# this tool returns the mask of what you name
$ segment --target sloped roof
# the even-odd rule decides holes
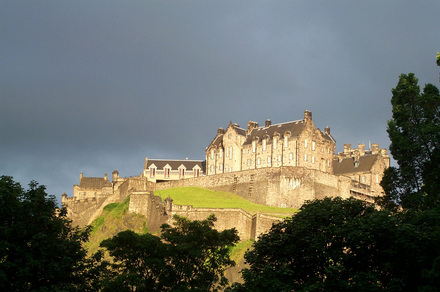
[[[200,160],[175,160],[155,159],[148,159],[147,165],[146,168],[149,168],[153,163],[157,168],[158,169],[162,169],[168,164],[171,168],[176,170],[183,164],[185,168],[191,170],[197,165],[203,170],[204,170],[204,168],[205,162]]]
[[[84,188],[101,189],[105,187],[112,187],[112,183],[108,180],[103,178],[95,177],[82,177],[80,180],[79,187]]]
[[[278,124],[271,125],[267,127],[260,127],[253,129],[247,138],[243,145],[251,144],[255,136],[261,140],[264,136],[269,135],[267,136],[273,137],[274,133],[276,132],[282,135],[287,131],[290,131],[291,137],[295,137],[300,135],[303,130],[305,126],[304,120],[297,120],[299,121],[294,121]]]
[[[242,136],[246,136],[247,132],[246,130],[240,127],[236,124],[232,124],[232,127],[237,133],[238,134]]]
[[[370,171],[372,167],[378,156],[377,154],[374,155],[364,155],[360,156],[358,165],[356,168],[355,163],[355,162],[353,157],[344,158],[340,163],[338,159],[333,160],[333,173],[336,175],[349,174],[351,173],[366,172]]]

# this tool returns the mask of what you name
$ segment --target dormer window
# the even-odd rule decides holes
[[[287,148],[288,146],[288,138],[286,135],[284,138],[284,147]]]
[[[170,176],[170,168],[164,168],[164,176],[165,178],[169,178]]]
[[[156,169],[155,167],[151,167],[150,170],[150,177],[153,178],[155,177]]]

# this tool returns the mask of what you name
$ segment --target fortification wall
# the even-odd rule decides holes
[[[300,208],[306,201],[320,198],[340,196],[345,198],[349,196],[350,192],[350,179],[345,177],[337,176],[318,170],[287,166],[287,167],[248,170],[238,172],[226,173],[209,176],[173,181],[161,182],[156,184],[155,189],[158,190],[177,187],[197,186],[219,191],[233,192],[255,203],[272,206]]]
[[[165,205],[159,196],[155,196],[152,192],[132,192],[130,195],[129,212],[144,215],[146,218],[148,231],[151,233],[155,233],[160,231],[160,226],[168,221],[169,217],[165,210]]]
[[[194,208],[191,206],[183,206],[175,205],[170,201],[163,203],[160,197],[156,196],[151,192],[134,192],[130,194],[129,212],[140,214],[146,216],[149,231],[154,233],[160,231],[160,227],[163,223],[167,223],[173,226],[173,216],[178,215],[193,220],[204,220],[212,214],[216,216],[215,228],[220,231],[227,229],[236,228],[241,240],[256,239],[262,233],[266,232],[271,228],[273,223],[278,222],[282,218],[260,214],[253,215],[241,209],[211,208]]]
[[[102,205],[106,201],[107,197],[99,196],[101,197],[96,197],[77,200],[73,197],[71,198],[67,198],[63,202],[63,206],[66,207],[69,218],[72,219],[72,226],[84,226],[89,224],[89,220],[93,215]]]

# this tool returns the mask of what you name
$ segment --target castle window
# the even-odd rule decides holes
[[[314,152],[315,148],[315,141],[312,141],[312,149]]]
[[[222,158],[223,154],[223,149],[220,149],[219,152],[219,157]]]
[[[150,168],[150,177],[153,178],[155,177],[156,168]]]
[[[214,167],[215,166],[211,165],[211,173],[214,173]]]
[[[263,141],[263,151],[266,151],[266,143],[267,143],[265,138]]]
[[[364,183],[365,183],[365,176],[362,176],[361,178],[361,182]]]
[[[230,154],[229,152],[230,156],[229,154],[229,159],[232,159],[233,157],[233,149],[234,148],[230,147]]]
[[[165,178],[169,178],[170,176],[170,168],[165,168],[164,171],[164,176]]]
[[[199,177],[200,173],[200,170],[199,169],[195,169],[194,172],[194,177]]]
[[[271,157],[268,157],[267,159],[267,163],[270,164],[271,162]]]
[[[214,159],[214,151],[212,148],[211,153],[211,159]]]
[[[185,169],[181,168],[180,170],[179,168],[179,178],[182,179],[184,178],[185,174]]]
[[[284,137],[284,147],[287,148],[288,146],[288,137],[286,137],[288,136]]]
[[[229,148],[226,148],[226,157],[229,157]]]
[[[330,149],[328,147],[327,150],[328,154],[330,154]]]
[[[327,167],[329,167],[329,160],[327,160]]]
[[[307,154],[305,154],[304,157],[304,161],[307,161]]]
[[[247,165],[250,166],[251,166],[251,160],[249,158],[247,161]]]
[[[223,164],[220,164],[219,167],[220,170],[223,171]]]
[[[281,157],[282,159],[281,155],[278,155],[278,161],[281,162]]]
[[[379,176],[380,175],[376,174],[376,183],[379,183]]]
[[[290,153],[289,156],[289,160],[293,160],[293,153]]]
[[[314,165],[315,161],[314,156],[312,156],[312,162]]]
[[[261,163],[261,159],[259,157],[257,160],[257,164],[260,165]]]
[[[228,165],[225,165],[225,170],[227,173],[228,169]]]
[[[273,141],[273,149],[277,149],[277,138],[274,138]]]
[[[304,144],[305,148],[307,148],[307,140],[306,138]]]
[[[256,141],[253,141],[252,144],[252,152],[255,153],[256,151]]]

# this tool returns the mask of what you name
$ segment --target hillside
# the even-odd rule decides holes
[[[297,209],[272,207],[263,205],[255,204],[233,193],[214,191],[207,189],[195,187],[186,187],[182,188],[172,188],[155,192],[155,195],[161,196],[162,200],[171,196],[175,205],[191,205],[195,207],[212,208],[240,208],[252,214],[259,213],[271,214],[272,213],[288,216],[298,211]],[[90,254],[98,250],[100,242],[115,235],[121,231],[129,229],[139,233],[149,232],[146,227],[146,217],[138,214],[128,213],[129,197],[122,203],[113,203],[104,207],[103,213],[91,223],[92,229],[90,239],[86,246]],[[250,246],[252,241],[246,241],[237,246],[232,253],[233,258],[237,263],[241,260],[246,249]]]

